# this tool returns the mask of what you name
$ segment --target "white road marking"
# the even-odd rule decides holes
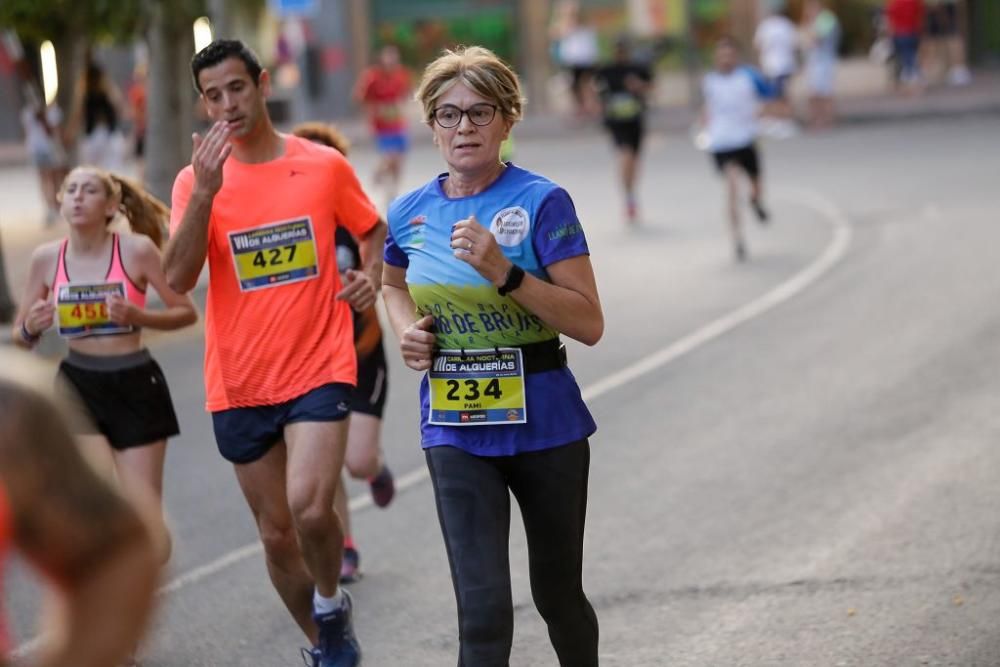
[[[583,400],[592,401],[685,355],[790,300],[816,282],[844,258],[852,240],[853,232],[848,219],[834,204],[812,189],[784,188],[779,198],[811,209],[829,222],[833,231],[831,239],[821,254],[801,271],[758,298],[703,326],[686,336],[622,369],[582,389]],[[263,552],[259,541],[228,552],[209,563],[179,575],[159,589],[159,595],[171,594]],[[419,467],[395,479],[397,492],[404,491],[426,481],[429,477],[426,467]],[[369,494],[350,499],[349,507],[352,512],[370,507],[373,503]],[[34,638],[16,648],[13,654],[14,659],[22,657],[38,645],[40,639]]]

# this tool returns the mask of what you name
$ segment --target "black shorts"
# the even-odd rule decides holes
[[[380,341],[374,350],[367,357],[358,359],[358,374],[357,385],[352,392],[350,403],[350,411],[369,415],[381,419],[383,415],[387,392],[387,367],[383,345]]]
[[[788,85],[791,79],[792,74],[784,74],[773,77],[770,80],[774,99],[785,100],[787,99],[787,93]]]
[[[615,121],[605,120],[605,126],[610,132],[614,145],[619,148],[629,148],[634,152],[638,153],[640,149],[644,133],[644,127],[641,118],[631,121]]]
[[[713,152],[712,154],[715,163],[720,172],[724,169],[725,165],[729,163],[735,163],[747,173],[750,177],[757,177],[760,172],[760,160],[754,143],[744,147],[732,150]]]
[[[233,408],[212,413],[213,428],[219,451],[224,458],[234,464],[252,463],[262,457],[283,438],[285,425],[297,422],[331,422],[346,419],[350,412],[351,385],[342,383],[329,383],[316,388],[300,396],[280,404]]]
[[[179,434],[179,427],[166,380],[159,366],[146,349],[125,355],[97,356],[71,351],[66,359],[60,363],[59,372],[77,394],[92,422],[93,430],[85,429],[81,432],[99,433],[107,438],[112,447],[119,450],[154,443]]]
[[[952,36],[958,34],[958,20],[956,2],[946,2],[927,9],[927,27],[928,35],[932,38],[942,38]]]

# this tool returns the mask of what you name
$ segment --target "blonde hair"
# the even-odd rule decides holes
[[[444,51],[442,55],[427,66],[415,95],[416,101],[422,105],[426,123],[431,124],[435,106],[440,97],[460,81],[476,94],[497,104],[503,117],[510,122],[521,121],[524,102],[519,79],[513,70],[489,49],[477,45]]]
[[[344,134],[334,125],[320,122],[304,122],[295,126],[292,130],[293,135],[333,148],[346,157],[350,147],[350,142]]]
[[[58,198],[61,203],[67,182],[74,174],[85,173],[94,175],[101,181],[108,196],[118,201],[118,209],[127,220],[132,231],[149,237],[157,247],[162,247],[165,226],[169,223],[170,209],[161,201],[149,193],[138,183],[126,177],[92,166],[80,166],[72,170],[66,177],[60,187]],[[114,216],[110,216],[106,222],[111,223]]]

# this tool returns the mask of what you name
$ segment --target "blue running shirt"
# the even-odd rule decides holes
[[[419,315],[433,314],[439,349],[471,349],[521,345],[555,339],[559,334],[509,297],[500,297],[495,286],[468,264],[454,256],[450,243],[453,224],[474,214],[480,224],[491,229],[505,255],[518,266],[540,279],[549,280],[545,267],[565,259],[589,254],[585,236],[569,194],[550,180],[509,163],[506,170],[483,192],[467,197],[449,198],[441,187],[447,173],[395,200],[389,208],[384,262],[406,270],[406,281]],[[451,445],[480,456],[502,456],[556,447],[589,437],[597,428],[582,399],[576,380],[568,368],[525,375],[527,424],[448,426],[428,424],[429,394],[426,373],[420,386],[422,447]]]

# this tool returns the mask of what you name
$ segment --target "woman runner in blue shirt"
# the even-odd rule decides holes
[[[525,523],[532,593],[562,666],[587,667],[597,665],[598,626],[596,616],[582,589],[582,560],[589,464],[589,437],[597,429],[567,363],[559,333],[593,346],[603,334],[603,316],[585,237],[569,194],[550,180],[499,159],[500,147],[522,114],[521,84],[511,69],[486,48],[472,47],[446,52],[427,67],[416,96],[449,170],[397,200],[390,207],[382,293],[407,366],[426,373],[421,386],[422,438],[451,569],[459,616],[460,666],[507,666],[514,632],[509,560],[510,492],[517,499]]]

